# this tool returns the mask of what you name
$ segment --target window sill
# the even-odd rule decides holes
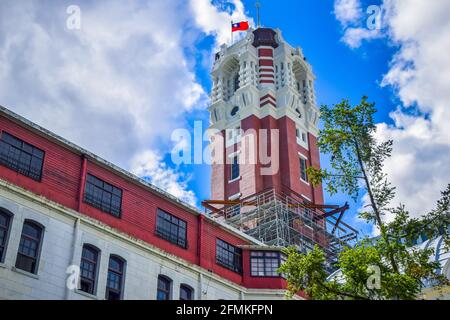
[[[99,299],[96,295],[90,294],[80,290],[76,289],[73,291],[78,294],[89,298],[95,300],[99,300]]]
[[[161,234],[157,232],[159,231],[155,231],[154,234],[157,237],[171,244],[183,249],[187,250],[188,249],[188,245],[187,242],[185,246],[183,246],[177,243],[173,242],[169,240],[165,237],[161,235]]]
[[[11,270],[17,273],[33,278],[39,280],[39,276],[36,274],[31,273],[15,267],[11,267],[13,268]]]
[[[305,184],[309,186],[311,184],[309,182],[304,180],[305,179],[300,178],[301,181]]]
[[[228,183],[231,183],[237,181],[241,179],[241,176],[239,176],[233,179],[228,181]]]
[[[242,275],[243,273],[242,271],[236,270],[218,261],[216,261],[216,264],[223,268],[227,269],[228,270],[237,274]]]
[[[297,137],[296,140],[297,144],[301,146],[307,150],[308,150],[308,145],[307,141],[304,141]]]

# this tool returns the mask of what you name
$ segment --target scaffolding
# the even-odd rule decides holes
[[[326,267],[329,272],[333,271],[339,253],[345,247],[357,240],[358,232],[350,226],[342,221],[343,214],[348,208],[347,204],[342,207],[331,205],[322,205],[312,204],[302,197],[294,194],[288,195],[277,193],[273,188],[246,198],[234,201],[207,200],[202,203],[212,218],[223,221],[262,242],[267,245],[281,247],[296,246],[299,252],[308,253],[316,244],[326,253]]]

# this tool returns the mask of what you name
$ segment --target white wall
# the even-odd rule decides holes
[[[0,299],[104,299],[108,264],[110,254],[118,255],[126,260],[126,269],[124,289],[124,299],[156,299],[157,276],[161,274],[172,279],[172,299],[178,299],[180,284],[186,284],[193,288],[195,299],[240,299],[246,296],[246,289],[221,278],[147,244],[117,232],[94,220],[34,196],[15,187],[11,189],[0,183],[0,207],[8,210],[14,214],[4,263],[0,265]],[[67,276],[66,271],[72,260],[76,264],[80,263],[82,247],[84,243],[92,244],[101,250],[96,295],[92,296],[84,293],[66,289]],[[14,267],[24,219],[33,219],[45,227],[39,265],[37,275],[28,274]],[[271,292],[267,290],[261,298],[283,299],[279,290]],[[251,291],[247,298],[258,299],[257,293]],[[81,221],[76,229],[76,220],[80,217]]]

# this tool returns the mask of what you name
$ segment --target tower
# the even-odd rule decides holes
[[[309,182],[305,171],[308,166],[320,167],[319,152],[317,147],[318,121],[319,111],[316,105],[314,86],[314,75],[300,48],[293,48],[283,38],[279,29],[259,28],[247,32],[246,36],[238,42],[230,46],[223,45],[216,55],[212,73],[213,87],[212,85],[210,112],[211,128],[218,130],[223,138],[223,153],[216,157],[217,162],[212,164],[211,193],[212,199],[223,200],[231,200],[242,199],[269,189],[288,195],[295,194],[310,202],[323,203],[322,186],[313,187]]]
[[[317,244],[326,252],[329,270],[333,270],[337,255],[348,242],[357,239],[357,231],[342,221],[342,216],[349,206],[323,205],[323,193],[321,184],[315,187],[307,180],[307,167],[320,168],[319,153],[317,144],[319,111],[316,105],[314,86],[315,77],[300,48],[292,48],[283,38],[279,29],[259,28],[248,31],[243,39],[230,46],[223,45],[215,56],[215,61],[211,75],[213,82],[210,107],[212,168],[211,185],[211,199],[201,202],[214,218],[222,220],[269,246],[296,246],[300,252],[308,252]]]

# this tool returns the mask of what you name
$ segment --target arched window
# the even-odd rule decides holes
[[[80,266],[80,290],[90,294],[95,294],[96,287],[96,283],[98,268],[98,261],[100,250],[89,244],[85,244],[82,250],[82,254]]]
[[[40,253],[44,228],[36,222],[29,220],[25,220],[22,231],[16,262],[16,268],[23,270],[27,272],[37,274]]]
[[[239,73],[237,73],[234,78],[234,92],[238,90],[239,88]]]
[[[125,260],[117,256],[111,255],[109,260],[108,271],[107,283],[106,292],[106,300],[118,300],[122,299],[123,295],[124,278],[125,266]]]
[[[238,112],[239,110],[239,107],[238,106],[234,106],[231,111],[230,114],[233,118]]]
[[[182,284],[180,287],[180,300],[193,300],[193,294],[194,290],[189,286],[185,284]]]
[[[12,215],[7,211],[3,209],[0,209],[0,263],[3,262],[6,254],[6,249],[9,236],[10,227]]]
[[[157,300],[171,300],[171,283],[172,283],[171,279],[165,276],[159,274],[158,279],[157,296]]]

